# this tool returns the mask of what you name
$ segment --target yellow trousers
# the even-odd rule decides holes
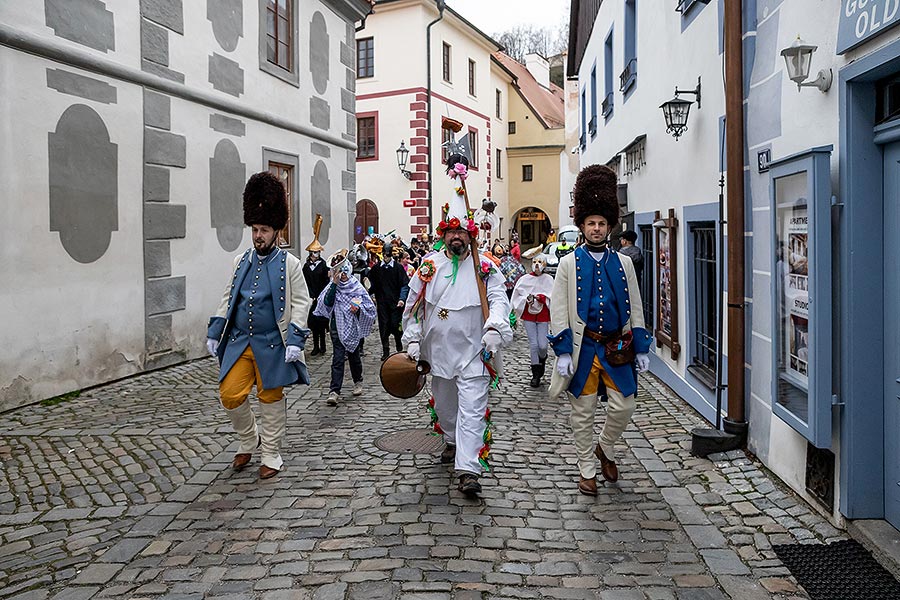
[[[244,404],[255,383],[257,390],[257,395],[261,403],[270,404],[280,401],[283,397],[283,388],[279,387],[267,390],[262,388],[262,378],[249,344],[238,360],[220,383],[220,400],[225,409],[232,410]]]

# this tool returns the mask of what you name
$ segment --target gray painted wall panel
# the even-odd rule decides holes
[[[171,100],[169,96],[153,92],[145,88],[143,92],[144,105],[143,109],[144,125],[166,130],[171,129]]]
[[[330,43],[327,28],[327,24],[321,12],[316,11],[311,18],[309,37],[309,66],[314,88],[318,94],[325,94],[328,85],[330,57],[329,48]]]
[[[172,330],[172,315],[165,314],[146,318],[145,324],[145,343],[147,352],[151,354],[167,351],[174,347],[174,336]]]
[[[355,191],[356,189],[356,173],[347,171],[342,171],[342,190]]]
[[[355,49],[346,43],[342,42],[341,45],[341,63],[345,66],[349,68],[355,68]]]
[[[323,218],[323,224],[320,231],[319,240],[323,245],[327,243],[331,223],[333,221],[331,213],[331,185],[327,165],[321,160],[316,162],[311,180],[311,200],[312,214],[322,214]]]
[[[91,263],[104,255],[110,244],[112,231],[118,231],[118,211],[117,207],[118,175],[117,145],[110,142],[107,128],[99,115],[87,105],[75,104],[64,111],[57,123],[56,131],[48,134],[49,182],[49,230],[59,232],[62,246],[72,258],[81,263]]]
[[[172,273],[170,247],[169,241],[146,241],[144,244],[144,270],[145,278],[162,277],[169,277]]]
[[[346,126],[345,133],[342,134],[342,137],[347,140],[355,143],[356,139],[356,117],[355,113],[348,112],[346,115]]]
[[[780,13],[776,13],[767,20],[759,25],[757,32],[754,59],[751,78],[751,83],[755,84],[772,74],[775,69],[783,67],[784,63],[780,53],[780,48],[777,49]]]
[[[326,130],[330,129],[330,105],[323,99],[314,96],[310,98],[310,121],[312,125],[318,128]]]
[[[182,0],[140,0],[140,8],[142,16],[183,35],[184,31],[183,20],[183,11]]]
[[[105,3],[98,0],[45,0],[44,4],[45,20],[46,25],[52,29],[57,36],[103,52],[115,49],[115,38],[114,17],[112,12],[106,9]]]
[[[232,95],[238,98],[244,91],[244,72],[238,63],[218,54],[210,54],[208,63],[209,73],[208,79],[215,89]]]
[[[168,30],[155,24],[148,20],[142,18],[141,27],[141,58],[160,64],[164,66],[169,66],[169,53]]]
[[[147,163],[179,167],[186,167],[186,140],[184,136],[144,127],[144,156]]]
[[[356,90],[356,74],[354,70],[350,69],[345,69],[345,88],[353,92],[357,91]]]
[[[186,206],[166,203],[144,203],[144,234],[145,240],[162,240],[180,238],[184,238],[186,229]]]
[[[747,147],[756,146],[780,136],[782,131],[781,124],[781,112],[779,108],[781,104],[783,77],[772,77],[771,79],[752,88],[749,95],[749,102],[746,115],[753,115],[753,126],[747,128]]]
[[[181,73],[147,60],[142,60],[141,67],[143,71],[176,82],[184,84],[185,80],[185,76]]]
[[[331,154],[331,150],[329,146],[316,142],[312,142],[310,148],[311,153],[317,156],[324,158],[330,158]]]
[[[341,103],[343,111],[351,112],[355,113],[356,109],[356,98],[354,93],[349,90],[342,88],[341,91]]]
[[[185,276],[147,280],[145,288],[145,299],[146,315],[152,315],[185,309]]]
[[[352,172],[356,172],[357,168],[356,157],[356,153],[351,151],[346,152],[347,171]]]
[[[218,132],[240,137],[245,135],[246,130],[246,126],[244,122],[238,119],[215,113],[209,115],[209,127]]]
[[[235,50],[243,33],[243,0],[207,0],[207,19],[211,22],[214,35],[217,41],[223,49],[229,52]]]
[[[246,165],[242,162],[238,149],[230,139],[222,139],[217,144],[213,156],[209,160],[210,204],[211,226],[215,229],[219,243],[223,249],[230,252],[237,249],[243,239],[243,206],[242,195],[246,177]]]
[[[112,104],[117,102],[117,89],[108,83],[78,74],[58,69],[46,69],[47,87],[65,94],[71,95],[106,104]]]
[[[168,202],[170,198],[170,174],[168,168],[145,165],[143,169],[143,198],[145,201]]]

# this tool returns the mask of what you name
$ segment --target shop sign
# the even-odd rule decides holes
[[[842,54],[875,36],[900,23],[900,0],[842,0],[837,45],[837,54]]]
[[[524,211],[519,213],[518,219],[521,221],[542,221],[546,219],[546,215],[542,212],[532,212]]]

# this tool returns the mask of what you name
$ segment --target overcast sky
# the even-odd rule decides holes
[[[555,30],[568,19],[570,0],[447,0],[448,5],[488,35],[499,34],[518,25],[532,25],[536,27],[548,27]]]

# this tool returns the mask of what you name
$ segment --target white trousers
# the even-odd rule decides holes
[[[546,359],[548,352],[548,344],[549,322],[544,322],[528,321],[523,319],[525,330],[528,336],[531,365],[538,365],[542,359]]]
[[[449,379],[433,376],[431,385],[435,403],[435,408],[440,426],[444,432],[446,443],[456,445],[455,468],[457,472],[466,472],[478,475],[483,471],[478,458],[479,453],[484,444],[483,438],[486,426],[485,415],[487,406],[490,377],[458,378]]]
[[[597,392],[576,397],[568,393],[571,404],[570,421],[573,433],[579,471],[583,478],[590,479],[596,477],[596,457],[593,453],[594,422],[598,401]],[[624,397],[621,392],[608,386],[607,391],[608,399],[605,422],[599,438],[599,444],[607,458],[615,460],[615,445],[629,423],[635,409],[635,396]]]

